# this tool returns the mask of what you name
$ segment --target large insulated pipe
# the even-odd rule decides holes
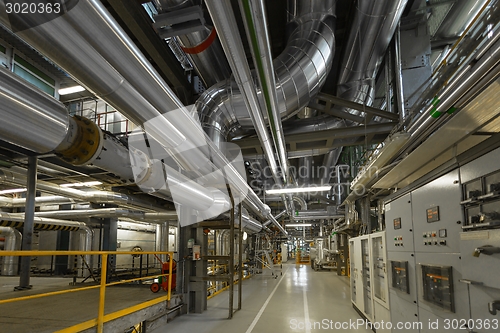
[[[46,217],[64,219],[70,218],[74,219],[89,218],[108,218],[115,217],[128,218],[134,220],[140,221],[163,222],[167,220],[177,220],[178,218],[177,211],[148,213],[119,208],[101,208],[97,209],[83,209],[69,210],[45,211],[35,212],[35,216],[40,217]],[[19,216],[24,214],[17,213]],[[16,216],[14,212],[12,216]]]
[[[42,196],[35,198],[35,206],[54,205],[73,204],[81,201],[61,196]],[[24,207],[26,204],[26,198],[12,198],[4,197],[0,196],[0,207],[9,208],[20,207]]]
[[[276,89],[281,119],[289,117],[309,103],[310,99],[318,93],[321,88],[332,65],[335,47],[334,28],[335,17],[333,16],[335,0],[296,0],[292,6],[295,10],[292,24],[296,26],[288,39],[287,48],[272,62],[275,70]],[[239,125],[251,129],[253,125],[241,93],[234,81],[227,81],[218,83],[206,91],[198,100],[196,104],[203,125],[210,136],[216,140],[225,140],[230,130]],[[263,105],[263,96],[255,81],[254,85],[258,93],[259,101]]]
[[[0,97],[2,102],[0,104],[0,112],[2,115],[2,120],[0,123],[0,132],[3,140],[14,143],[26,149],[43,154],[54,150],[64,139],[68,131],[69,123],[69,115],[64,105],[45,93],[31,89],[26,89],[30,84],[20,77],[1,66],[0,71]],[[37,114],[37,118],[36,122],[29,122],[28,114]]]
[[[4,251],[17,251],[21,249],[21,241],[22,237],[21,233],[17,229],[10,227],[0,227],[0,235],[5,236],[5,242]],[[1,275],[6,276],[13,276],[18,274],[18,258],[12,256],[4,257],[3,258]]]
[[[243,96],[244,101],[252,120],[252,124],[256,131],[262,147],[267,158],[273,178],[278,185],[282,185],[284,180],[281,175],[274,157],[273,143],[268,131],[262,115],[263,113],[256,92],[251,72],[246,59],[244,47],[238,31],[238,27],[232,9],[231,2],[224,0],[208,0],[206,4],[216,27],[222,37],[222,45],[231,68],[237,85]]]
[[[289,165],[286,150],[285,139],[282,125],[276,88],[276,82],[272,56],[271,51],[270,35],[268,28],[267,16],[263,0],[239,0],[239,3],[253,59],[256,72],[265,104],[264,112],[260,115],[263,117],[267,114],[271,133],[281,169],[284,175],[285,186],[288,182],[289,174]],[[270,158],[274,158],[273,154]]]
[[[184,107],[161,77],[100,2],[91,0],[78,2],[67,14],[41,25],[18,32],[19,36],[48,57],[92,91],[136,123],[141,125],[153,119],[148,128],[148,133],[169,149],[175,149],[179,154],[172,154],[182,166],[201,175],[208,174],[214,169],[208,161],[206,154],[190,138],[195,137],[204,139],[204,134],[194,119],[184,111],[169,118],[161,116],[161,112],[167,112]],[[235,189],[247,194],[248,206],[264,216],[269,212],[234,168],[224,157],[216,158],[221,164],[215,165],[220,169],[225,168],[229,178],[240,182],[235,184]],[[10,23],[4,11],[4,4],[0,2],[0,21],[9,28]],[[219,153],[222,157],[221,152],[215,148],[211,154]],[[130,82],[134,83],[137,88],[133,87]],[[125,76],[118,74],[117,69]],[[86,22],[92,22],[89,27]],[[99,30],[93,34],[94,29]]]
[[[151,211],[166,211],[163,207],[144,200],[137,197],[115,192],[103,191],[83,191],[76,189],[64,187],[51,183],[39,180],[37,183],[37,189],[53,194],[67,197],[85,202],[102,203],[114,204],[119,206],[145,209]],[[27,179],[25,175],[23,175],[5,170],[0,170],[0,183],[4,183],[16,185],[25,186]]]
[[[375,76],[381,64],[387,48],[397,26],[407,2],[407,0],[384,1],[358,0],[356,10],[350,33],[344,48],[345,52],[342,59],[337,91],[337,95],[342,98],[362,104],[370,106],[373,104]],[[346,111],[359,116],[362,112],[351,109]]]
[[[36,125],[39,119],[59,123],[66,132],[65,136],[59,136],[60,143],[54,147],[55,140],[42,147],[40,142],[36,148],[29,136],[13,136],[8,127],[12,121],[3,122],[0,126],[2,138],[14,144],[27,142],[26,148],[35,148],[37,153],[45,152],[49,149],[54,149],[57,155],[67,162],[77,165],[93,164],[117,175],[125,182],[133,182],[135,177],[129,161],[129,150],[117,140],[105,133],[94,123],[82,117],[62,117],[58,122],[52,117],[44,116],[51,113],[44,109],[38,113],[37,117],[33,117],[33,108],[28,105],[25,109],[14,108],[15,113],[11,112],[7,113],[9,119],[13,118],[13,122],[20,122],[28,126],[33,126],[32,130],[36,132]],[[170,194],[170,190],[175,189],[177,203],[189,205],[194,209],[202,211],[206,210],[213,206],[216,201],[220,201],[221,195],[218,190],[205,188],[165,164],[147,160],[144,154],[136,152],[141,155],[133,159],[136,167],[143,167],[144,173],[139,185],[151,185],[154,190],[161,192],[165,184],[165,171],[168,178],[168,189],[165,194]],[[42,92],[30,88],[27,83],[5,69],[0,69],[1,87],[7,87],[5,93],[0,95],[0,99],[7,102],[10,107],[16,107],[12,103],[23,104],[21,98],[25,97],[36,101],[32,105],[38,101],[45,102]],[[33,90],[32,96],[23,96]],[[50,106],[55,107],[59,106],[55,101]],[[150,182],[159,182],[159,186]],[[62,111],[60,107],[55,111]],[[41,107],[47,106],[41,103]],[[43,129],[49,131],[48,127]],[[26,120],[31,118],[31,122]],[[148,179],[144,179],[147,175]]]
[[[231,73],[230,69],[217,36],[216,28],[205,25],[204,29],[175,37],[184,52],[194,67],[196,71],[207,87],[211,86],[216,83],[224,80],[230,77]],[[193,0],[152,0],[159,13],[174,12],[194,5]]]
[[[85,251],[92,251],[93,235],[93,230],[84,223],[82,222],[69,221],[57,219],[37,217],[35,215],[34,220],[34,230],[50,230],[54,231],[58,230],[73,231],[82,231],[84,234],[84,240],[80,245],[80,250]],[[17,228],[24,225],[24,217],[22,217],[9,213],[0,212],[0,226]],[[85,255],[86,262],[91,266],[92,260],[90,255]]]

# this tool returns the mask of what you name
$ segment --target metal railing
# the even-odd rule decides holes
[[[101,256],[101,263],[106,263],[101,266],[100,283],[97,285],[89,286],[72,289],[49,292],[0,300],[0,305],[2,304],[34,299],[95,289],[99,289],[99,300],[97,318],[82,323],[59,331],[60,333],[67,332],[76,332],[88,329],[97,326],[97,333],[103,333],[104,323],[114,320],[150,306],[166,301],[170,301],[171,295],[173,260],[169,260],[169,273],[143,277],[130,279],[107,283],[108,269],[108,257],[116,255],[137,255],[139,252],[129,251],[0,251],[0,257],[5,257],[12,256],[16,257],[21,256],[35,257],[44,256],[74,256],[97,255]],[[156,279],[160,276],[168,276],[167,295],[112,313],[105,314],[105,304],[106,288],[112,286]],[[174,252],[149,252],[145,251],[139,253],[145,255],[153,254],[160,255],[168,255],[173,258]]]

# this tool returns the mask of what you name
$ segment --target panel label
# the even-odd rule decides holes
[[[472,232],[460,233],[460,239],[463,240],[478,240],[489,239],[489,231],[474,231],[476,232]]]

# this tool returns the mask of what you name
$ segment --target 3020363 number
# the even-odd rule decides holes
[[[5,2],[5,8],[7,14],[50,14],[54,13],[57,14],[61,13],[61,3],[19,3]]]
[[[499,327],[499,319],[444,319],[444,330],[469,330],[476,329],[493,330],[497,331]]]

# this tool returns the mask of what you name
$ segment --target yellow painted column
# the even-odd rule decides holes
[[[105,302],[105,297],[107,274],[108,258],[108,254],[103,254],[102,256],[101,269],[101,274],[100,293],[99,306],[97,322],[97,332],[99,333],[103,333],[104,318]]]

